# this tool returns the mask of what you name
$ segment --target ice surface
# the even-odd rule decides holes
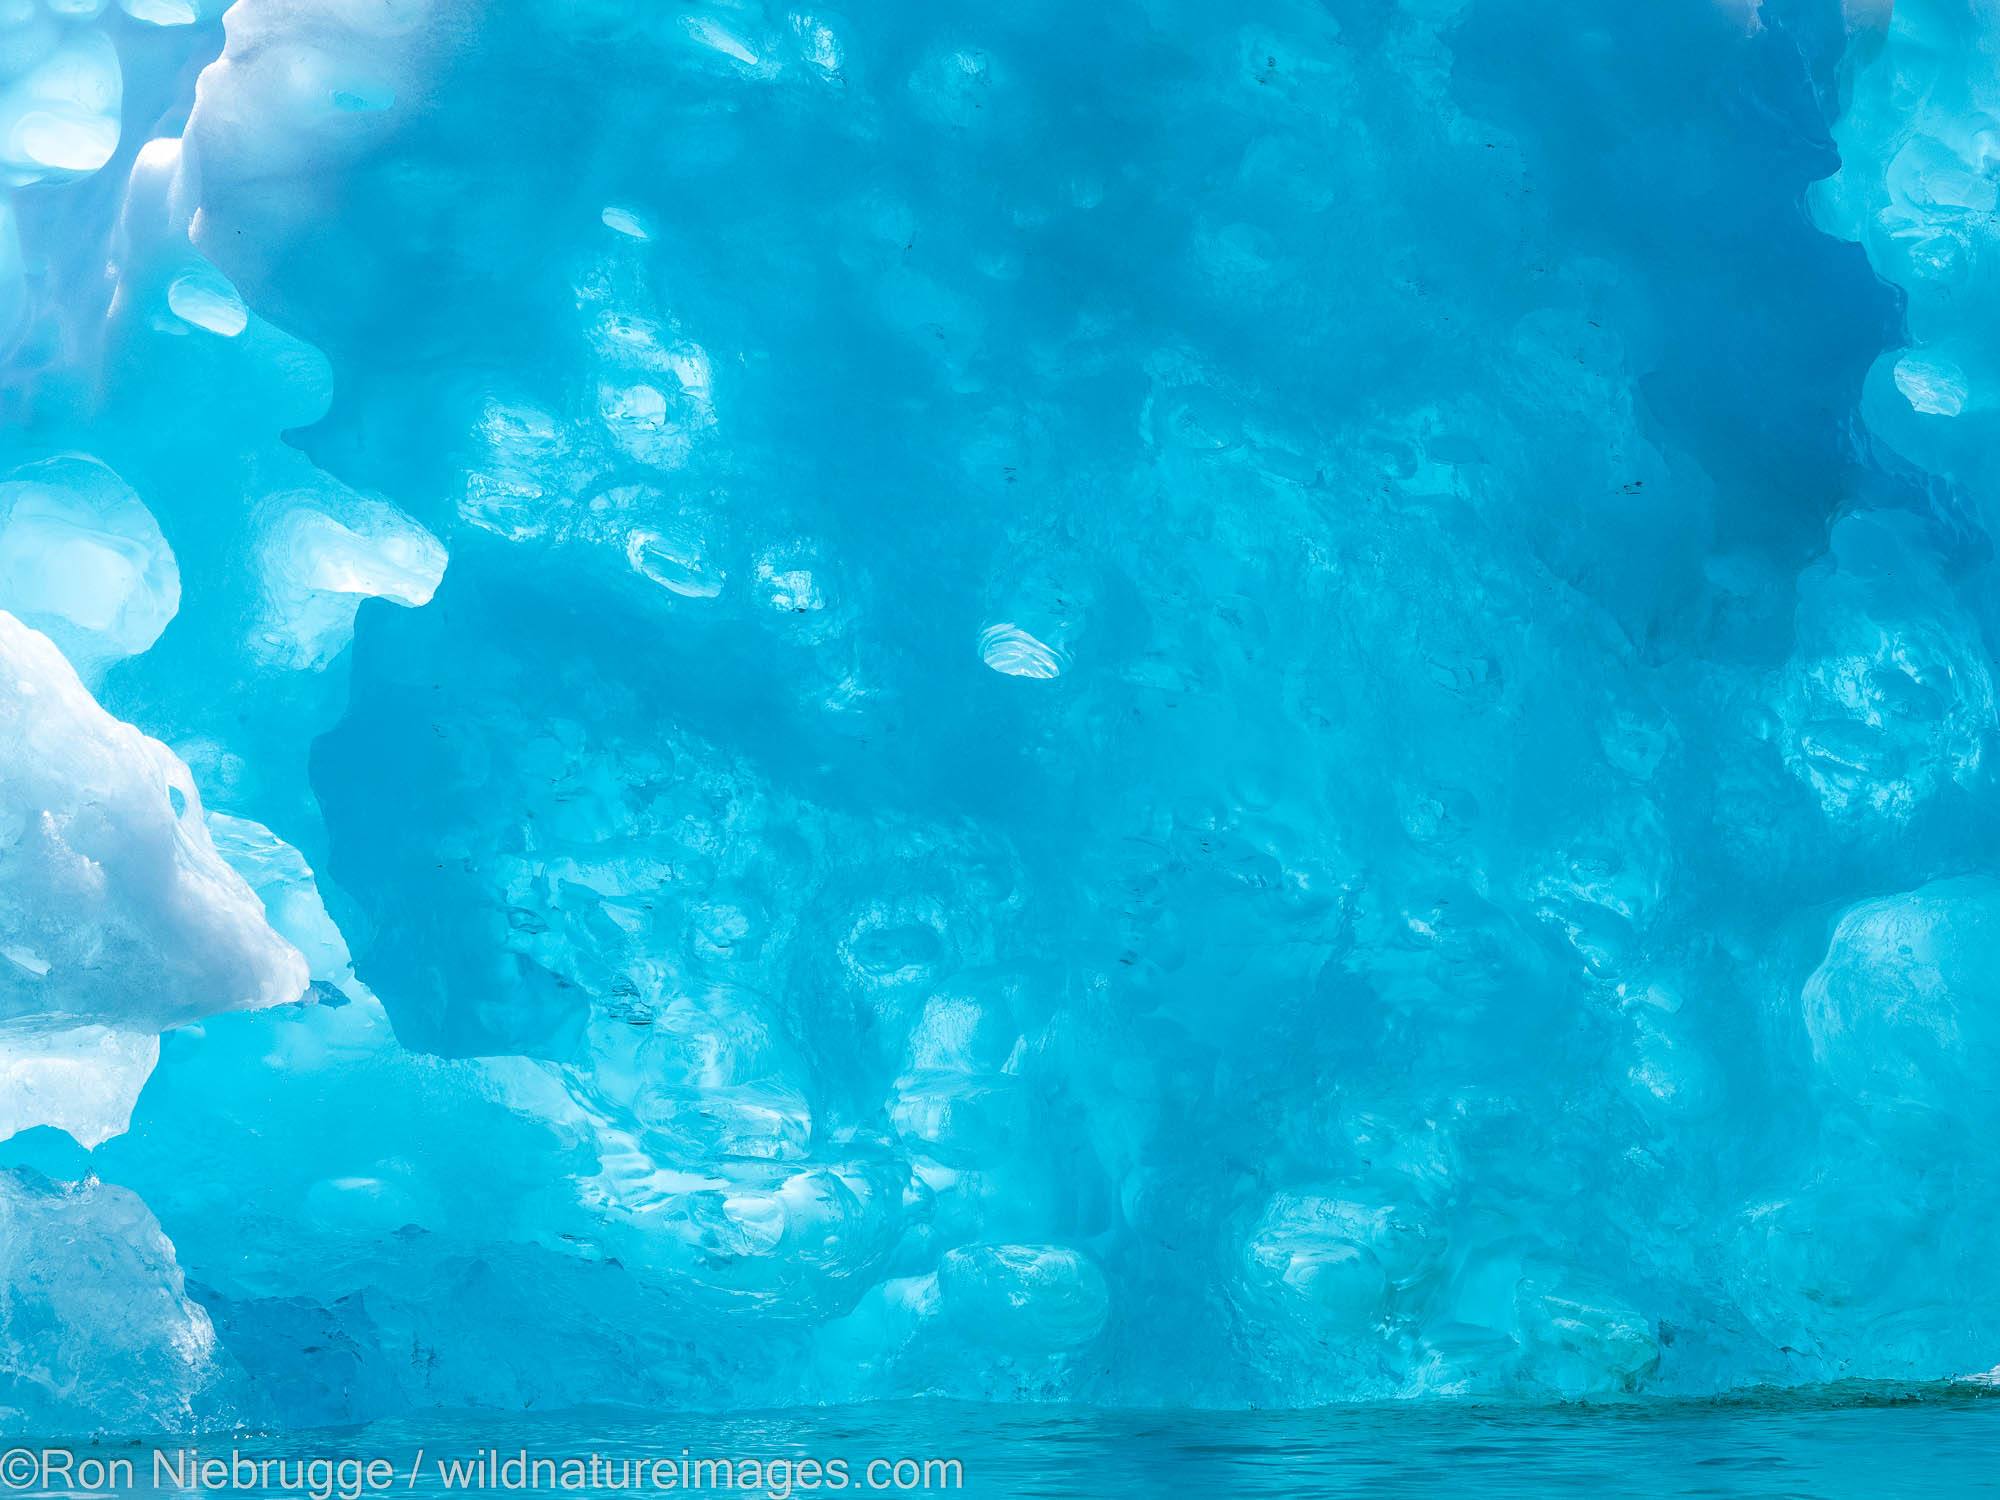
[[[345,940],[329,915],[312,872],[300,852],[257,822],[213,811],[205,819],[217,853],[249,885],[261,903],[271,927],[299,950],[306,960],[311,980],[344,989],[353,982],[351,956]]]
[[[0,1191],[10,1278],[44,1310],[0,1340],[1,1401],[35,1424],[348,1423],[429,1407],[747,1406],[915,1395],[1237,1406],[1390,1398],[1593,1399],[1994,1367],[1991,976],[2000,906],[1995,693],[1995,22],[1969,0],[1595,6],[1581,0],[783,8],[441,0],[35,1],[0,16],[0,418]]]
[[[0,32],[0,44],[12,52],[16,66],[39,52],[28,65],[0,82],[0,175],[15,184],[87,175],[109,163],[119,143],[122,79],[118,53],[111,39],[100,30],[80,27],[60,36],[45,18],[35,16],[33,3],[14,7],[28,16],[11,38]],[[19,32],[39,33],[54,44],[46,52]]]
[[[219,1011],[286,1003],[298,999],[306,981],[301,955],[270,929],[256,896],[219,858],[201,821],[200,796],[187,769],[168,749],[100,708],[49,639],[0,612],[0,745],[9,773],[0,788],[0,938],[0,1020],[11,1033],[43,1033],[94,1025],[149,1033]]]
[[[381,597],[409,607],[428,603],[445,571],[445,551],[432,535],[387,504],[358,497],[286,491],[265,501],[269,515],[258,544],[265,600],[265,618],[256,643],[261,652],[284,665],[322,669],[348,644],[361,600]]]
[[[27,465],[0,482],[0,606],[56,642],[79,671],[93,675],[110,662],[150,648],[179,608],[179,570],[153,516],[113,471],[89,458],[71,455]]]
[[[159,1039],[152,1033],[92,1025],[53,1031],[17,1026],[0,1035],[0,1140],[39,1125],[62,1130],[84,1147],[93,1147],[127,1129],[132,1109],[159,1056]],[[45,974],[44,961],[26,949],[14,948],[4,954],[10,962]]]
[[[181,1429],[230,1409],[217,1397],[228,1376],[208,1313],[189,1296],[170,1244],[140,1198],[125,1189],[93,1181],[57,1185],[26,1169],[0,1172],[0,1274],[6,1284],[8,1317],[0,1321],[0,1432],[19,1437],[52,1430],[54,1424],[85,1422],[120,1428]]]
[[[1841,169],[1815,187],[1812,204],[1816,220],[1829,232],[1860,242],[1877,271],[1908,297],[1902,341],[1881,351],[1870,377],[1863,407],[1870,430],[1910,461],[1956,482],[1987,524],[1993,522],[2000,475],[1992,465],[1991,442],[2000,374],[1990,349],[2000,305],[1983,292],[1999,242],[1993,212],[2000,195],[1993,172],[2000,154],[2000,91],[1986,62],[1995,43],[1993,18],[1979,7],[1947,0],[1920,0],[1881,9],[1855,37],[1849,100],[1835,127]]]

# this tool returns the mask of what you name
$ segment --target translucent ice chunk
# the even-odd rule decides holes
[[[218,1011],[282,1004],[300,998],[308,975],[299,952],[270,929],[255,895],[218,856],[202,823],[199,797],[187,770],[166,748],[103,712],[49,639],[0,612],[0,762],[8,766],[0,794],[0,950],[18,956],[0,966],[0,1017],[56,1031],[91,1024],[151,1032]]]
[[[447,560],[444,548],[429,532],[390,505],[352,494],[293,492],[273,498],[259,549],[266,617],[257,642],[265,656],[291,666],[321,669],[344,649],[352,637],[356,613],[363,598],[380,597],[410,608],[428,603],[443,576]]]
[[[153,517],[137,495],[108,467],[83,456],[64,456],[25,466],[0,483],[0,606],[53,638],[80,672],[91,673],[110,661],[141,653],[153,645],[179,608],[180,580],[177,564]]]
[[[264,906],[270,925],[303,953],[313,980],[344,987],[354,982],[350,954],[344,938],[328,914],[311,869],[299,852],[256,821],[211,811],[206,820],[218,853],[250,886]]]
[[[0,1140],[33,1126],[46,1125],[66,1132],[88,1149],[126,1130],[135,1103],[159,1056],[159,1036],[94,1025],[55,1032],[0,1029]]]
[[[683,530],[663,532],[641,529],[630,533],[626,547],[628,560],[635,571],[675,593],[689,598],[712,598],[721,593],[725,580],[724,574],[709,562],[698,539]]]
[[[2000,882],[1970,876],[1934,882],[1917,890],[1861,903],[1840,917],[1822,963],[1805,984],[1801,1006],[1815,1061],[1829,1082],[1858,1101],[1889,1111],[1918,1107],[1984,1132],[2000,1119],[1989,1082],[2000,1061],[2000,1008],[1995,1005],[1996,976],[2000,974]]]
[[[119,140],[122,79],[116,50],[109,37],[93,29],[73,33],[56,52],[0,91],[0,171],[16,183],[81,176],[96,171],[112,158]]]
[[[127,1189],[94,1181],[58,1186],[25,1171],[0,1171],[0,1283],[8,1288],[8,1316],[0,1322],[0,1432],[176,1430],[229,1415],[216,1401],[224,1392],[221,1359],[210,1317],[187,1294],[173,1248],[144,1204]]]
[[[1059,1245],[988,1244],[964,1247],[945,1254],[937,1274],[938,1316],[956,1335],[976,1345],[1027,1356],[1067,1353],[1088,1344],[1103,1330],[1110,1313],[1108,1288],[1095,1262],[1074,1249]]]

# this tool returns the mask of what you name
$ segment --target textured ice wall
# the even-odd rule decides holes
[[[264,957],[197,1004],[86,965],[59,1053],[42,1026],[0,1068],[10,1286],[58,1277],[72,1213],[121,1249],[0,1352],[0,1379],[85,1369],[0,1400],[5,1424],[352,1420],[424,1406],[747,1405],[916,1393],[1237,1405],[1460,1394],[1544,1399],[1983,1370],[2000,1361],[2000,1305],[1983,1270],[2000,1188],[1977,1146],[1991,1129],[1995,718],[1984,365],[1992,22],[1972,3],[1454,1],[843,8],[437,0],[141,0],[8,11],[13,205],[0,242],[8,369],[0,582],[22,652],[71,709],[44,737],[143,746],[163,783],[102,817],[138,848],[172,850],[228,898],[162,925],[155,884],[106,889],[102,923]],[[16,838],[0,861],[0,911],[52,909]],[[0,744],[0,810],[34,766]]]
[[[211,1013],[295,1002],[306,987],[306,966],[298,952],[272,931],[254,894],[216,852],[202,824],[199,797],[187,770],[165,747],[103,712],[51,641],[0,611],[0,753],[8,770],[0,790],[0,1062],[0,1129],[56,1125],[90,1146],[121,1130],[156,1055],[158,1031]]]

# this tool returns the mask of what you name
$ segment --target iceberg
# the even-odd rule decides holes
[[[1622,1402],[1851,1381],[1935,1382],[2000,1363],[2000,1297],[1989,1285],[2000,825],[1993,254],[2000,179],[1995,16],[1967,0],[1586,5],[1581,0],[877,7],[868,11],[633,0],[17,0],[0,28],[0,1307],[0,1432],[291,1431],[459,1411],[763,1409],[917,1397],[1240,1411],[1357,1402]]]

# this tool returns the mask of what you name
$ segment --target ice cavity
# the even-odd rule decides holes
[[[982,660],[991,669],[1004,675],[1036,679],[1049,679],[1061,675],[1068,663],[1067,653],[1009,622],[1001,622],[986,627],[980,634],[979,647]]]
[[[232,338],[242,333],[249,323],[248,310],[239,294],[220,274],[205,268],[184,274],[173,281],[168,289],[167,300],[172,313],[190,326]]]
[[[31,3],[8,7],[17,20],[0,19],[0,87],[0,176],[15,185],[84,176],[106,165],[116,150],[119,138],[122,79],[117,52],[109,37],[92,27],[63,33]],[[18,71],[7,77],[10,61]]]
[[[222,13],[227,0],[119,0],[120,9],[135,19],[156,26],[174,26],[189,25]]]
[[[154,518],[136,494],[110,468],[85,456],[61,456],[16,469],[0,487],[0,606],[56,642],[81,674],[90,675],[109,662],[141,653],[153,645],[179,608],[180,578],[175,559]]]
[[[168,749],[103,711],[49,639],[0,612],[0,757],[10,772],[0,787],[0,1022],[9,1040],[68,1032],[85,1054],[133,1062],[144,1049],[105,1041],[87,1027],[148,1034],[218,1011],[263,1007],[297,1000],[306,986],[306,963],[296,948],[272,931],[252,890],[220,859],[202,823],[198,793],[187,769]],[[24,1068],[43,1081],[55,1076],[46,1045],[11,1051],[6,1068]]]
[[[304,668],[321,669],[348,645],[361,600],[375,596],[410,608],[428,603],[443,577],[446,551],[432,534],[387,503],[348,492],[334,493],[331,488],[284,493],[266,503],[267,520],[258,547],[264,602],[263,617],[256,643],[259,652],[273,662]]]

